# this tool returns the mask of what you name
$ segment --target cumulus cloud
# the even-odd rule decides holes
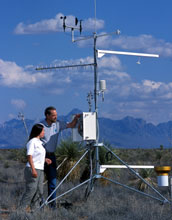
[[[12,99],[11,102],[11,104],[17,108],[18,109],[24,109],[26,106],[26,104],[24,100],[20,99]]]
[[[156,53],[161,56],[168,57],[172,57],[172,43],[166,41],[161,39],[157,39],[150,35],[143,34],[138,36],[120,36],[110,35],[102,37],[97,38],[97,47],[106,48],[113,47],[118,47],[127,50],[136,50],[148,53]],[[46,19],[30,24],[25,24],[24,22],[20,22],[16,27],[14,31],[15,34],[38,34],[54,32],[63,32],[63,19],[60,18],[65,16],[61,13],[58,13],[54,18]],[[89,18],[82,21],[83,31],[91,31],[95,30],[99,30],[103,28],[105,24],[103,20],[99,19]],[[80,47],[84,47],[93,44],[93,40],[91,39],[89,40],[76,42]],[[70,26],[75,24],[75,17],[72,15],[68,15],[66,21],[66,25]],[[66,31],[71,31],[70,29],[66,29]],[[99,34],[107,34],[103,32]]]
[[[135,52],[141,52],[145,53],[158,54],[162,57],[167,57],[171,58],[172,56],[172,43],[161,39],[157,39],[150,35],[142,34],[144,35],[134,36],[116,36],[108,35],[103,37],[97,38],[97,48],[102,49],[107,49],[114,50],[121,49],[126,51]],[[93,45],[93,41],[91,38],[90,40],[78,42],[78,46],[82,47],[86,47],[89,45]],[[100,34],[104,34],[106,33],[102,33]]]
[[[27,66],[24,68],[19,66],[14,62],[0,60],[0,85],[8,87],[29,88],[38,87],[44,89],[48,88],[50,94],[60,94],[64,93],[66,89],[74,88],[76,92],[81,90],[79,89],[88,90],[92,89],[94,77],[94,71],[93,66],[85,67],[71,68],[63,69],[59,69],[48,72],[39,71],[35,71],[32,66]],[[127,100],[125,99],[138,100],[152,100],[150,99],[159,100],[161,99],[168,100],[172,98],[172,83],[159,82],[146,79],[139,82],[134,82],[130,75],[127,72],[123,71],[123,67],[118,57],[114,56],[108,58],[106,57],[101,58],[101,63],[99,60],[98,67],[99,79],[106,79],[107,83],[107,92],[110,98],[114,96],[118,99]],[[87,57],[85,58],[76,59],[68,60],[54,60],[52,63],[53,66],[78,65],[79,64],[89,64],[93,63],[93,57]]]
[[[60,18],[65,16],[61,13],[58,13],[54,18],[46,19],[36,22],[32,24],[26,24],[22,22],[19,23],[16,27],[14,31],[15,34],[38,34],[54,32],[59,32],[63,31],[63,19]],[[104,21],[102,20],[97,19],[95,23],[95,21],[94,18],[88,18],[90,19],[83,20],[82,24],[83,28],[83,31],[89,31],[94,30],[94,29],[96,25],[96,29],[100,29],[104,27]],[[72,15],[68,15],[65,21],[67,26],[74,26],[75,22],[75,17]],[[66,28],[66,31],[71,31],[70,29]]]
[[[52,81],[52,77],[51,73],[46,74],[39,72],[34,72],[32,68],[32,71],[27,69],[29,68],[27,67],[26,69],[17,65],[15,62],[7,61],[0,59],[0,84],[4,86],[11,87],[21,87],[30,86],[41,85],[42,83],[46,84]]]
[[[159,82],[148,80],[143,80],[140,82],[133,82],[132,78],[126,73],[124,73],[116,72],[116,76],[114,80],[109,80],[110,88],[108,92],[112,95],[113,93],[119,99],[124,100],[128,99],[129,100],[156,100],[168,100],[170,101],[172,97],[172,85],[171,81],[170,83]]]
[[[134,36],[119,36],[118,38],[114,38],[111,42],[111,46],[117,46],[123,49],[128,50],[140,50],[149,53],[156,53],[160,55],[161,56],[168,57],[172,57],[172,43],[168,42],[164,41],[166,40],[158,39],[154,38],[152,35],[148,35],[142,34],[144,35]]]
[[[112,69],[121,70],[122,69],[122,65],[120,59],[116,56],[110,56],[108,57],[104,57],[99,60],[98,61],[98,67],[101,68],[108,69]]]
[[[157,122],[162,121],[160,122],[171,120],[171,111],[170,111],[172,103],[172,82],[166,83],[157,81],[147,80],[143,80],[140,82],[134,82],[132,78],[128,77],[123,77],[123,81],[120,81],[117,74],[115,81],[111,80],[107,81],[108,87],[108,92],[105,92],[105,96],[106,106],[112,106],[109,108],[104,107],[105,109],[102,116],[111,118],[116,119],[122,118],[128,115],[132,116],[136,118],[143,118],[148,121],[156,124]]]
[[[150,116],[154,113],[157,114],[165,106],[170,106],[172,98],[172,82],[167,83],[153,80],[145,79],[139,82],[133,81],[132,77],[128,73],[123,70],[123,66],[118,57],[114,56],[107,57],[105,56],[98,60],[98,69],[99,79],[106,79],[107,91],[105,91],[105,97],[106,105],[111,107],[107,110],[105,110],[106,114],[103,115],[114,119],[130,115],[134,117],[143,117],[143,115],[147,115],[147,121],[151,118],[155,121],[155,116]],[[13,62],[0,60],[0,84],[7,87],[34,88],[32,87],[40,88],[48,94],[62,95],[68,91],[72,94],[86,94],[90,91],[93,91],[94,71],[93,66],[76,68],[59,69],[49,72],[50,71],[45,72],[41,71],[35,72],[32,66],[21,67]],[[78,64],[93,63],[93,57],[85,57],[85,58],[66,60],[55,60],[51,63],[54,66],[74,65]],[[25,102],[21,100],[15,100],[15,99],[10,102],[16,106],[25,107]],[[159,111],[155,111],[157,107]]]

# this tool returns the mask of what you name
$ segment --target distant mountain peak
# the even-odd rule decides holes
[[[72,109],[67,115],[67,117],[73,115],[80,113],[82,113],[82,111],[76,108]]]
[[[117,147],[132,148],[153,148],[161,146],[159,145],[164,145],[165,148],[171,146],[170,140],[172,133],[172,121],[165,122],[157,125],[153,125],[152,123],[148,123],[141,118],[136,118],[129,116],[127,116],[122,119],[118,120],[113,120],[109,118],[99,118],[100,132],[100,140],[107,141],[113,146]],[[21,147],[26,143],[27,137],[23,122],[18,119],[11,119],[0,126],[0,148],[4,147],[3,146],[11,148],[13,146],[19,146]],[[74,108],[67,115],[63,116],[58,116],[59,120],[70,122],[72,119],[72,115],[83,112],[80,109]],[[29,131],[30,131],[32,127],[36,120],[25,119],[25,121]],[[68,136],[71,135],[71,129],[66,130]]]

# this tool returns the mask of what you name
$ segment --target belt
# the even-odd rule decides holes
[[[55,155],[54,152],[46,152],[46,155],[52,156],[50,155]]]

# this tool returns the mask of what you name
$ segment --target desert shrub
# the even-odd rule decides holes
[[[58,179],[61,179],[65,177],[71,169],[76,163],[80,157],[83,152],[81,151],[81,147],[78,143],[74,142],[72,142],[69,138],[68,140],[62,141],[60,145],[57,149],[56,152],[56,157],[59,165],[60,163],[61,165],[58,170]],[[81,168],[79,163],[74,169],[67,179],[70,181],[74,181],[80,178],[80,172]]]
[[[8,161],[5,161],[4,164],[4,168],[9,168],[10,165],[9,165]]]
[[[157,186],[155,176],[154,170],[150,169],[140,169],[139,174],[144,180],[144,181],[141,179],[135,176],[135,178],[129,182],[132,184],[135,186],[136,186],[137,189],[141,191],[145,191],[146,189],[150,189],[149,188],[148,184],[153,185],[151,186],[155,187]],[[146,183],[144,182],[145,180],[146,182]]]
[[[27,162],[26,151],[27,151],[26,147],[21,148],[12,150],[12,152],[11,159],[19,161],[23,163],[26,163]]]
[[[72,192],[57,200],[58,206],[56,210],[52,211],[46,205],[43,210],[36,211],[32,214],[28,214],[30,219],[43,220],[49,220],[53,219],[64,220],[74,220],[72,219],[81,220],[107,220],[111,219],[118,220],[143,220],[147,219],[154,220],[167,220],[172,219],[171,204],[165,203],[163,206],[160,202],[131,191],[113,183],[109,183],[107,186],[103,186],[96,180],[93,186],[93,190],[86,201],[84,198],[87,184],[84,185],[72,191]],[[10,183],[6,183],[0,182],[0,210],[7,210],[12,211],[3,219],[15,220],[24,220],[26,216],[25,213],[16,210],[18,204],[24,191],[25,186],[23,180],[23,168],[26,165],[18,161],[8,160],[9,168],[4,168],[4,162],[0,164],[0,177],[6,178]],[[127,184],[130,175],[127,169],[120,170],[120,176],[111,168],[112,177],[116,180]],[[143,150],[142,156],[146,155],[146,152],[150,153],[152,160],[145,158],[145,164],[150,163],[154,164],[156,161],[156,151]],[[75,184],[66,180],[59,189],[58,195],[75,186]],[[134,160],[130,162],[140,162],[137,158],[137,149],[135,150],[125,150],[124,153]],[[164,158],[171,158],[166,155],[172,151],[164,150],[165,153]],[[167,192],[163,192],[164,196],[169,199],[168,189]],[[122,158],[123,150],[119,150],[118,154]],[[0,213],[0,220],[5,216],[1,213]],[[44,190],[44,196],[46,199],[47,192]],[[151,178],[154,178],[154,174],[151,174]],[[147,173],[142,175],[146,177]],[[4,158],[5,161],[8,158]]]

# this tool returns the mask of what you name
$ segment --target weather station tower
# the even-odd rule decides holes
[[[85,195],[86,199],[93,190],[94,183],[98,179],[104,179],[110,182],[121,186],[127,189],[143,195],[158,201],[162,203],[172,203],[166,198],[156,189],[136,172],[134,168],[154,168],[154,166],[135,166],[129,165],[124,161],[107,146],[103,143],[99,143],[99,134],[98,111],[98,97],[102,94],[102,102],[104,99],[104,93],[106,90],[106,80],[98,80],[98,64],[97,60],[104,56],[109,54],[122,55],[142,57],[154,58],[158,58],[160,56],[157,54],[152,54],[131,52],[107,50],[97,49],[97,39],[103,37],[114,34],[118,36],[121,32],[117,28],[117,30],[111,33],[103,34],[97,34],[96,29],[96,0],[94,0],[95,4],[95,29],[94,33],[90,36],[86,37],[82,36],[75,38],[75,31],[79,31],[80,35],[82,34],[83,27],[82,26],[82,20],[78,20],[76,17],[73,26],[67,24],[67,17],[62,15],[61,19],[64,32],[67,29],[71,30],[72,43],[76,42],[91,39],[93,40],[93,62],[91,63],[80,64],[61,66],[41,67],[37,67],[36,70],[38,71],[47,70],[45,71],[51,70],[67,68],[89,67],[93,67],[94,73],[93,83],[94,87],[94,91],[88,93],[87,99],[89,106],[89,112],[83,112],[82,116],[77,124],[76,128],[74,128],[72,132],[73,140],[76,141],[83,142],[85,145],[85,152],[67,174],[59,183],[55,189],[49,197],[45,201],[42,205],[41,208],[46,205],[77,189],[87,183],[86,193],[85,191]],[[117,159],[123,165],[116,167],[117,168],[126,168],[138,178],[146,184],[157,196],[151,195],[131,187],[123,184],[113,179],[107,178],[102,175],[102,170],[109,168],[114,168],[116,165],[109,167],[105,165],[100,165],[99,160],[99,147],[104,147],[107,151],[111,153],[113,157]],[[88,179],[56,197],[55,199],[49,200],[52,194],[57,191],[70,174],[87,154],[89,155],[90,171],[89,170],[90,176]],[[92,98],[94,101],[94,111],[91,110],[92,106],[91,102]],[[94,154],[94,157],[90,156]]]

